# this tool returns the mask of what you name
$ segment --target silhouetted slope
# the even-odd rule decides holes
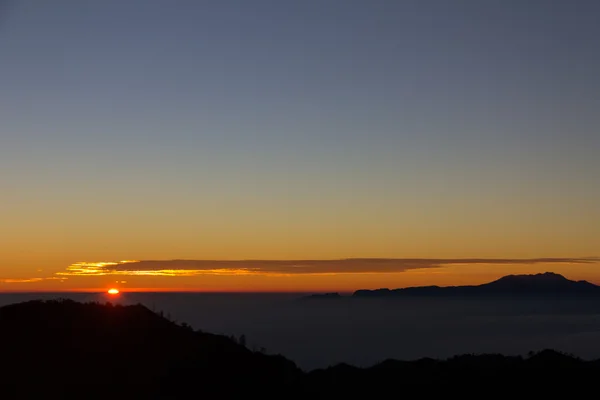
[[[572,281],[559,274],[547,272],[533,275],[509,275],[492,282],[475,286],[454,286],[444,287],[436,286],[414,287],[395,289],[357,290],[352,297],[418,296],[566,296],[600,296],[600,287],[586,281]]]
[[[52,398],[171,399],[185,398],[244,399],[248,398],[291,399],[371,398],[378,396],[401,398],[414,394],[471,395],[487,397],[504,392],[510,394],[555,395],[561,390],[571,397],[593,386],[600,371],[600,361],[587,362],[549,349],[526,358],[497,355],[464,355],[445,360],[424,359],[413,361],[387,360],[369,368],[360,368],[344,364],[305,373],[297,369],[293,363],[281,356],[270,356],[250,351],[230,338],[192,330],[188,327],[178,325],[141,306],[118,306],[62,300],[25,302],[0,308],[0,340],[2,361],[0,373],[0,399]]]
[[[310,372],[303,382],[302,391],[307,398],[372,398],[376,397],[393,398],[413,397],[417,394],[427,397],[434,394],[446,396],[477,396],[477,398],[496,398],[500,394],[520,397],[527,393],[536,396],[561,394],[568,397],[583,393],[595,386],[595,379],[600,370],[597,363],[583,361],[571,356],[550,350],[545,350],[528,358],[497,355],[463,355],[444,360],[424,359],[408,362],[404,361],[388,360],[369,368],[356,368],[344,364]]]
[[[254,353],[227,337],[194,331],[171,322],[140,305],[132,306],[85,304],[65,300],[61,301],[36,301],[12,305],[0,308],[0,338],[2,361],[0,387],[14,389],[18,396],[54,393],[58,395],[80,386],[94,388],[94,394],[110,394],[111,388],[132,388],[138,396],[175,395],[187,393],[191,389],[226,397],[236,395],[246,391],[259,391],[266,394],[279,389],[276,385],[282,385],[300,373],[293,363],[285,358]]]

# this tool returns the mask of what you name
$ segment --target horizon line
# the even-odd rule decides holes
[[[95,288],[89,288],[54,290],[36,289],[30,290],[0,290],[0,295],[5,294],[59,294],[64,293],[103,294],[110,296],[107,291],[113,287],[119,290],[119,295],[130,293],[185,293],[208,294],[323,294],[327,293],[352,294],[360,290],[369,290],[415,288],[432,286],[432,285],[406,286],[398,287],[376,287],[370,288],[362,287],[349,290],[348,289],[322,288],[318,290],[250,290],[228,289],[211,290],[174,288],[146,288],[142,287],[126,288],[120,287],[116,286],[107,286],[103,289]],[[530,274],[509,274],[481,283],[482,284],[489,283],[508,276],[531,276],[547,274],[557,274],[569,280],[578,282],[583,281],[596,285],[599,285],[593,281],[587,280],[576,280],[570,279],[563,274],[550,271],[546,271]],[[433,285],[434,286],[445,287],[478,286],[476,285]]]

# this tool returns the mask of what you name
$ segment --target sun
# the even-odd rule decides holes
[[[115,288],[112,288],[108,290],[107,293],[112,295],[116,295],[120,293],[120,291],[119,290]]]

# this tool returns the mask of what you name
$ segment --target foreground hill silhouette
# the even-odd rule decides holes
[[[492,296],[496,297],[511,296],[524,296],[528,297],[535,296],[563,297],[584,296],[600,296],[600,287],[586,281],[576,281],[570,280],[559,274],[548,272],[532,275],[508,275],[490,283],[472,286],[449,286],[445,287],[433,286],[414,287],[394,289],[358,290],[354,292],[353,297],[382,297],[405,296]]]
[[[375,366],[360,368],[343,364],[309,372],[300,371],[293,362],[283,357],[254,352],[229,337],[192,330],[189,326],[176,324],[140,305],[128,306],[56,300],[19,303],[0,308],[0,340],[2,363],[0,374],[1,398],[132,398],[149,399],[230,398],[234,399],[257,398],[327,399],[381,396],[401,398],[404,391],[418,389],[424,394],[442,391],[446,394],[481,394],[481,388],[493,388],[494,393],[504,390],[534,390],[536,394],[555,393],[558,388],[569,388],[570,394],[592,385],[600,372],[600,362],[581,360],[549,349],[526,357],[510,357],[499,355],[464,355],[445,360],[424,359],[413,361],[386,360]]]
[[[85,399],[91,395],[113,397],[113,389],[118,387],[120,395],[129,392],[139,398],[182,398],[191,389],[226,397],[238,395],[244,392],[270,392],[280,390],[283,385],[297,378],[300,372],[291,361],[281,357],[252,352],[228,337],[195,331],[186,326],[180,326],[140,305],[130,306],[91,303],[83,304],[68,300],[54,301],[35,301],[0,307],[0,336],[2,368],[0,376],[0,386],[5,390],[10,386],[16,399],[25,395],[44,398],[54,393],[59,398],[67,393],[80,392]]]

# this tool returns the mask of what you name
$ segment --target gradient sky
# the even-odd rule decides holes
[[[507,272],[551,270],[600,283],[599,263],[571,264],[570,259],[600,254],[600,3],[596,1],[492,0],[293,0],[52,0],[14,0],[0,8],[0,290],[78,289],[104,287],[120,276],[56,276],[77,263],[128,260],[316,260],[347,258],[501,259],[566,258],[561,263],[481,263],[373,273],[366,264],[361,271],[282,276],[206,273],[195,276],[132,276],[125,279],[129,287],[198,290],[317,290],[483,281]]]

